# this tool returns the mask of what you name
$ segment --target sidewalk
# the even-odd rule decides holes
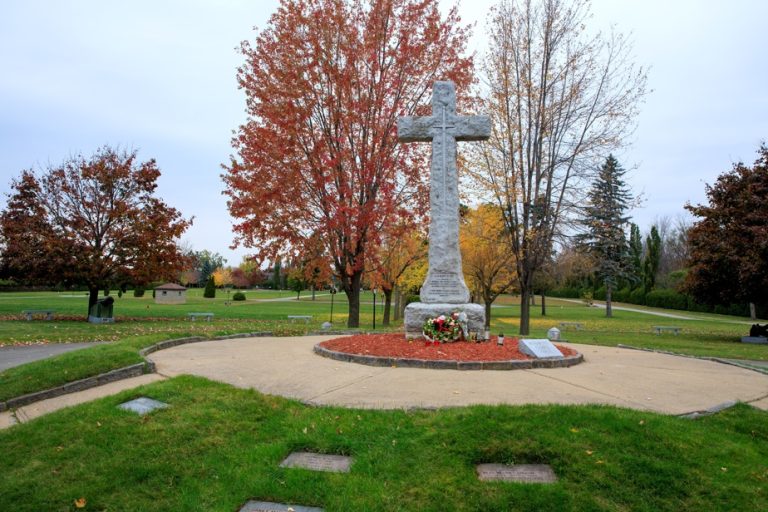
[[[307,336],[290,338],[260,337],[208,341],[182,345],[153,353],[149,357],[156,365],[158,373],[121,381],[25,406],[16,411],[0,413],[0,429],[26,421],[61,408],[89,401],[163,379],[183,374],[192,374],[244,388],[252,388],[264,393],[293,398],[308,404],[387,409],[455,407],[476,404],[604,404],[675,415],[704,411],[734,401],[741,401],[768,411],[768,375],[730,365],[691,358],[619,348],[562,343],[583,353],[586,362],[570,368],[499,371],[468,371],[373,367],[323,358],[311,352],[314,344],[336,336]]]
[[[570,368],[503,371],[462,371],[372,367],[322,358],[311,352],[314,344],[333,337],[327,335],[289,338],[245,338],[189,344],[154,353],[150,357],[156,364],[158,373],[170,377],[182,374],[194,374],[240,387],[297,399],[309,404],[392,409],[419,407],[427,408],[479,404],[607,404],[674,415],[701,411],[732,401],[744,401],[768,410],[768,376],[738,367],[709,361],[634,350],[587,345],[564,344],[584,353],[585,362]]]

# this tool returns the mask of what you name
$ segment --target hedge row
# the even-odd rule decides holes
[[[699,304],[689,296],[670,289],[653,290],[647,294],[641,289],[630,290],[628,287],[613,292],[612,297],[613,301],[659,308],[688,311],[713,313],[726,315],[750,317],[749,304],[719,305],[715,306]],[[547,295],[565,298],[583,298],[585,294],[593,290],[573,287],[564,287],[547,292]],[[762,318],[768,317],[768,305],[757,305],[757,317]],[[606,300],[605,288],[600,288],[593,292],[593,300]]]

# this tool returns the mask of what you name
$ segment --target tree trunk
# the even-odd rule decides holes
[[[491,305],[493,301],[489,301],[491,302],[487,301],[484,301],[485,305],[485,328],[486,330],[490,330],[491,317]]]
[[[394,308],[394,321],[400,320],[400,313],[402,294],[399,287],[395,287],[394,290],[395,297]]]
[[[542,316],[546,316],[546,301],[545,296],[542,292],[541,297],[541,314]]]
[[[391,306],[393,289],[383,289],[383,293],[385,298],[385,303],[382,324],[385,327],[390,325],[390,312]]]
[[[520,324],[519,335],[529,335],[530,327],[530,292],[526,286],[521,286],[521,309]]]
[[[349,284],[344,291],[347,296],[349,305],[348,320],[347,327],[352,328],[359,328],[360,310],[360,293],[362,276],[362,272],[357,272],[349,278]]]
[[[750,319],[753,321],[757,320],[756,309],[755,303],[751,302],[749,304],[750,315]]]
[[[535,297],[535,291],[532,291],[530,295],[530,300],[531,306],[536,306]]]
[[[612,304],[611,300],[612,296],[612,287],[609,283],[609,285],[606,285],[606,317],[608,318],[612,318]]]
[[[99,288],[97,287],[89,287],[89,293],[88,312],[87,316],[89,316],[91,307],[96,304],[98,300],[98,296]]]

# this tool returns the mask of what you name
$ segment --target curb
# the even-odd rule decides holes
[[[568,356],[561,359],[510,360],[494,361],[470,361],[442,360],[431,360],[391,357],[381,357],[347,353],[330,350],[317,344],[312,351],[321,356],[340,361],[382,367],[464,370],[497,370],[501,371],[546,368],[566,368],[581,363],[584,359],[581,352],[574,356]]]
[[[272,336],[273,332],[253,332],[219,336],[212,338],[204,338],[198,336],[165,340],[140,350],[139,355],[146,361],[75,381],[56,387],[15,397],[0,403],[0,412],[21,407],[44,400],[88,389],[116,381],[156,372],[155,363],[145,357],[157,351],[185,344],[207,341],[221,340],[248,337],[261,337]]]
[[[758,372],[763,374],[768,375],[768,369],[735,361],[733,360],[715,357],[703,356],[697,356],[672,352],[656,349],[644,348],[621,344],[617,344],[617,348],[649,352],[680,357],[690,358],[695,359],[720,363]]]

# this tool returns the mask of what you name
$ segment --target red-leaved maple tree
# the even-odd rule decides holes
[[[398,116],[427,114],[434,80],[453,80],[461,91],[471,82],[472,60],[462,57],[469,31],[461,25],[455,8],[442,18],[437,0],[284,0],[253,44],[243,42],[241,48],[246,63],[238,71],[239,84],[246,94],[247,120],[232,141],[237,154],[225,168],[224,178],[230,213],[237,219],[235,243],[254,248],[261,259],[302,252],[307,240],[321,239],[349,303],[348,327],[359,326],[359,295],[366,259],[376,252],[382,227],[406,217],[423,215],[428,207],[426,150],[420,145],[398,145],[396,129]]]
[[[183,268],[184,258],[175,242],[192,222],[182,218],[180,213],[153,195],[160,172],[154,160],[138,163],[135,152],[121,152],[105,146],[89,159],[79,156],[68,159],[62,165],[49,167],[39,176],[31,171],[23,171],[20,179],[14,181],[7,206],[0,214],[0,238],[1,242],[0,267],[2,274],[27,283],[86,285],[89,290],[89,308],[96,303],[99,289],[127,283],[145,284],[154,279],[176,279]]]

